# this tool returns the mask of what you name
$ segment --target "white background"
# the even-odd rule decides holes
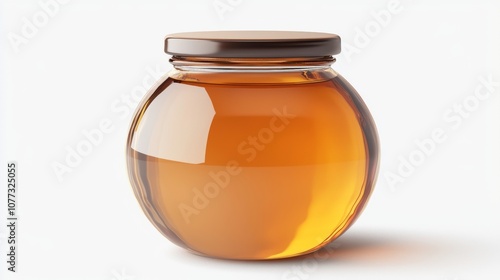
[[[399,0],[396,12],[387,10],[389,0],[343,1],[312,0],[304,1],[224,0],[182,1],[70,0],[47,9],[41,6],[50,1],[4,0],[0,2],[0,173],[2,222],[6,211],[6,163],[11,160],[18,161],[18,260],[16,273],[8,272],[5,260],[7,231],[3,221],[1,228],[1,279],[107,279],[430,279],[441,280],[500,279],[500,87],[498,83],[482,101],[473,96],[482,76],[500,82],[500,1],[435,1]],[[343,40],[344,53],[338,56],[334,68],[356,87],[371,110],[379,129],[382,152],[381,169],[376,189],[367,208],[355,225],[318,258],[311,256],[280,261],[256,262],[225,261],[195,256],[171,244],[146,219],[134,197],[126,175],[124,148],[131,112],[113,110],[113,106],[124,106],[126,99],[144,94],[143,81],[159,78],[151,72],[165,73],[171,68],[163,51],[163,38],[168,33],[204,30],[235,30],[239,29],[322,31],[339,34]],[[59,178],[52,167],[57,162],[64,164],[69,149],[74,149],[86,139],[82,131],[97,129],[103,120],[111,121],[113,129],[77,164]],[[429,137],[435,129],[443,131],[446,138],[422,158],[416,142]],[[412,155],[419,159],[412,173],[398,174],[398,166]],[[452,110],[465,101],[468,105],[463,118]],[[392,183],[385,178],[391,174],[401,175],[402,182]],[[221,12],[215,6],[228,9]]]

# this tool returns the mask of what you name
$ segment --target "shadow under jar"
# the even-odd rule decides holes
[[[135,194],[146,215],[159,231],[174,243],[195,253],[218,258],[252,260],[287,258],[312,252],[326,245],[347,230],[361,213],[373,189],[378,169],[378,137],[372,117],[360,97],[348,82],[329,67],[336,60],[331,56],[340,53],[340,38],[335,34],[307,32],[240,31],[179,33],[166,36],[165,51],[170,55],[174,70],[151,90],[139,106],[131,125],[127,145],[128,174]]]

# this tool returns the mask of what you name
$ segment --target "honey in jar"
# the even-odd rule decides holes
[[[337,238],[349,228],[361,213],[373,190],[378,168],[378,138],[374,122],[365,104],[351,85],[330,67],[340,50],[340,37],[334,34],[306,32],[246,31],[220,31],[216,32],[193,32],[168,35],[165,40],[165,50],[170,56],[174,69],[148,93],[139,106],[131,125],[127,145],[127,162],[129,177],[135,194],[145,214],[156,228],[174,243],[197,254],[225,259],[258,260],[285,258],[313,252]]]

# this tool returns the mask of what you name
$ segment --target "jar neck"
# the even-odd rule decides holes
[[[315,69],[328,69],[335,62],[335,58],[331,56],[317,57],[303,57],[281,58],[224,58],[200,57],[172,56],[169,61],[177,70],[200,71],[284,71],[299,71]]]

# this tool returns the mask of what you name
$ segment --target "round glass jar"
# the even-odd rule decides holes
[[[138,107],[130,128],[127,145],[128,174],[135,194],[146,215],[158,230],[174,243],[195,253],[218,258],[253,260],[285,258],[309,253],[324,246],[347,230],[361,213],[373,189],[377,174],[379,158],[379,143],[375,125],[369,111],[353,87],[329,66],[336,60],[331,56],[340,53],[340,38],[334,34],[306,32],[240,31],[178,33],[166,36],[165,51],[170,55],[174,69],[150,91]]]

